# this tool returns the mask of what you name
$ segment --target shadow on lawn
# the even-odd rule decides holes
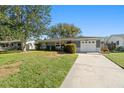
[[[0,51],[0,54],[4,54],[17,53],[21,53],[23,51],[19,50],[15,50],[11,51]]]

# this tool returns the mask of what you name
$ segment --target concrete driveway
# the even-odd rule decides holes
[[[61,86],[61,88],[111,88],[118,87],[116,88],[123,87],[124,87],[124,69],[120,68],[120,67],[109,60],[102,55],[97,53],[89,53],[87,54],[79,54],[79,55],[76,61],[66,77],[64,81]]]

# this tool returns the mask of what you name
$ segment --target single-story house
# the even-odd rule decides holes
[[[21,41],[17,40],[13,40],[15,41],[0,41],[0,51],[13,50],[21,50],[22,45]]]
[[[107,40],[108,45],[109,44],[113,44],[117,47],[124,47],[124,34],[114,34],[116,35],[111,35]]]
[[[40,45],[40,49],[46,49],[48,45],[51,51],[52,46],[56,46],[54,47],[58,50],[62,48],[64,43],[65,44],[66,44],[70,42],[73,43],[75,43],[77,48],[77,52],[100,52],[100,48],[101,50],[103,39],[104,41],[103,37],[84,37],[80,38],[72,38],[58,39],[54,39],[42,40],[36,41],[36,45],[38,43],[42,44]]]
[[[0,51],[14,50],[22,50],[22,42],[19,40],[13,40],[11,41],[0,41]],[[35,48],[35,41],[28,41],[27,40],[26,45],[27,50],[34,50]]]

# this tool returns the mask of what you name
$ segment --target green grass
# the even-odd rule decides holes
[[[105,56],[120,66],[124,68],[124,53],[112,53],[108,54],[105,54]]]
[[[7,51],[0,51],[0,54],[6,54],[15,53],[19,53],[23,51],[20,50],[11,50]]]
[[[38,51],[31,51],[33,52],[21,53],[4,54],[0,54],[0,66],[7,64],[11,64],[17,62],[22,62],[21,66],[19,67],[20,71],[17,73],[13,75],[9,75],[8,77],[0,79],[0,87],[6,87],[11,88],[9,87],[22,88],[26,88],[30,87],[31,88],[35,88],[54,87],[60,87],[61,84],[68,72],[72,66],[77,57],[77,55],[75,54],[57,54],[56,52]]]

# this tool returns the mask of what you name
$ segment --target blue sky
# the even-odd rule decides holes
[[[81,34],[85,36],[107,36],[113,34],[124,34],[124,6],[88,6],[84,5],[80,6],[76,5],[72,6],[73,5],[64,5],[66,6],[60,5],[56,5],[58,6],[52,6],[52,12],[51,10],[52,20],[51,25],[53,25],[59,23],[66,23],[73,24],[81,28],[82,33]]]

